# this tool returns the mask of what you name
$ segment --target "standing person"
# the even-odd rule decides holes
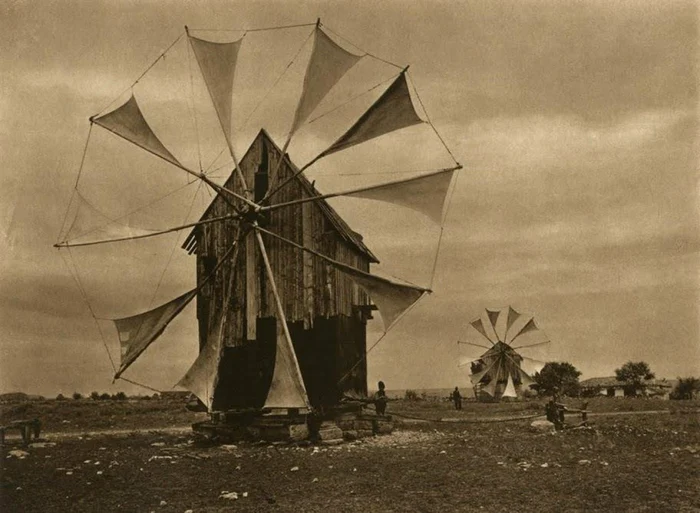
[[[452,393],[452,398],[454,402],[456,411],[457,410],[461,410],[462,408],[462,397],[457,386]]]
[[[385,385],[383,381],[378,381],[378,390],[374,396],[374,401],[376,413],[380,415],[384,415],[386,410],[387,401],[388,401],[385,390]]]

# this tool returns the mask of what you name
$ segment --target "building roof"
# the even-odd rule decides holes
[[[596,377],[587,379],[580,382],[579,384],[581,388],[600,388],[623,387],[628,383],[622,381],[618,381],[615,376],[611,377]],[[666,387],[670,388],[673,386],[667,379],[651,379],[644,382],[644,386]]]
[[[379,263],[379,260],[363,242],[360,234],[352,230],[350,227],[325,199],[321,199],[314,202],[321,210],[343,240],[353,246],[373,263]],[[320,196],[322,195],[306,177],[301,173],[299,173],[299,169],[290,159],[288,154],[284,154],[284,161],[296,176],[296,180],[300,182],[302,186],[310,196]],[[190,233],[183,243],[182,247],[191,252],[195,251],[197,226]],[[281,155],[282,151],[263,127],[255,138],[257,139],[262,137],[274,148],[277,153]],[[220,193],[218,193],[205,211],[200,220],[204,220],[208,217],[212,205]],[[241,161],[246,159],[248,152],[246,153]]]

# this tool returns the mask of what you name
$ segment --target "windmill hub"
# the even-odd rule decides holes
[[[260,210],[259,207],[253,206],[251,205],[243,214],[243,219],[244,223],[251,225],[257,224],[258,226],[263,227],[269,225],[269,217],[267,213]]]

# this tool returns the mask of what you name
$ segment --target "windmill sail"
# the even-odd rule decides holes
[[[114,378],[117,378],[134,362],[143,351],[162,334],[168,325],[196,295],[197,289],[194,289],[154,309],[132,316],[113,320],[117,330],[121,347],[121,361],[120,366]]]
[[[539,329],[536,324],[534,318],[531,318],[511,339],[511,343],[520,336],[529,332],[535,331]]]
[[[223,315],[220,320],[211,324],[211,329],[207,337],[207,342],[190,368],[176,386],[181,387],[193,393],[200,401],[206,405],[208,410],[211,411],[213,407],[214,395],[219,374],[219,366],[223,349]]]
[[[497,328],[497,322],[500,314],[500,310],[492,310],[486,309],[487,316],[495,334],[496,334],[497,340],[501,341],[501,338],[497,331],[496,326]]]
[[[346,51],[337,44],[317,26],[315,30],[313,47],[304,80],[302,94],[296,110],[294,120],[290,134],[298,129],[332,88],[357,61],[362,57]]]
[[[473,327],[488,340],[493,344],[493,340],[491,338],[487,333],[484,326],[483,322],[480,318],[475,320],[470,323],[472,327]]]
[[[263,407],[268,408],[308,408],[309,405],[306,392],[302,378],[298,371],[298,365],[295,361],[296,357],[290,352],[283,327],[278,318],[277,325],[277,338],[274,371],[270,387]]]
[[[509,374],[508,376],[507,383],[506,387],[502,395],[502,397],[517,397],[517,395],[513,380],[511,375]]]
[[[351,128],[317,158],[322,157],[402,128],[424,122],[416,113],[412,102],[404,73],[402,72],[382,95],[358,120]]]
[[[227,141],[227,144],[231,145],[231,117],[233,84],[238,53],[243,39],[229,43],[219,43],[202,40],[190,35],[189,39],[197,61]]]
[[[183,166],[162,143],[154,133],[144,117],[133,93],[127,102],[111,112],[98,117],[92,118],[93,122],[148,151],[179,167]]]
[[[355,272],[347,267],[336,267],[347,275],[367,292],[371,296],[381,315],[385,332],[389,330],[404,312],[420,299],[428,291],[422,288],[398,283],[359,271]]]
[[[509,330],[512,326],[515,321],[520,317],[520,313],[519,313],[510,306],[509,305],[507,316],[506,327],[504,335],[504,341],[506,340]]]
[[[387,202],[403,206],[424,214],[437,224],[441,224],[444,205],[449,187],[456,169],[446,169],[435,173],[397,182],[389,183],[345,195]]]

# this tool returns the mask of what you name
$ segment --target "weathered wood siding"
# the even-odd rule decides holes
[[[334,383],[361,358],[365,350],[365,319],[355,306],[369,305],[369,298],[352,280],[319,258],[288,245],[266,234],[262,234],[288,323],[293,329],[293,337],[305,382],[311,380],[310,372],[318,373],[322,362],[328,378],[322,388]],[[251,353],[250,343],[264,338],[258,331],[261,321],[277,317],[274,299],[253,234],[241,239],[236,265],[224,264],[198,296],[197,303],[201,347],[205,344],[210,333],[223,321],[225,346]],[[327,204],[311,202],[277,210],[270,213],[265,228],[283,237],[364,271],[369,271],[370,257],[348,238],[347,228],[338,229],[337,213],[329,214]],[[202,282],[233,244],[238,232],[238,224],[235,220],[201,225],[195,230],[198,283]],[[240,165],[249,188],[255,185],[255,174],[262,164],[272,173],[282,155],[262,131],[249,148]],[[273,204],[313,196],[312,186],[294,179],[273,196]],[[366,364],[361,364],[342,388],[366,391]],[[203,218],[221,216],[232,212],[232,206],[222,197],[217,195]],[[269,188],[273,189],[294,172],[286,160],[280,167],[278,176],[269,176]],[[330,334],[320,335],[314,324],[330,318],[346,319],[335,322]],[[237,174],[233,173],[224,186],[239,193],[244,192]],[[321,363],[313,355],[322,356]]]

